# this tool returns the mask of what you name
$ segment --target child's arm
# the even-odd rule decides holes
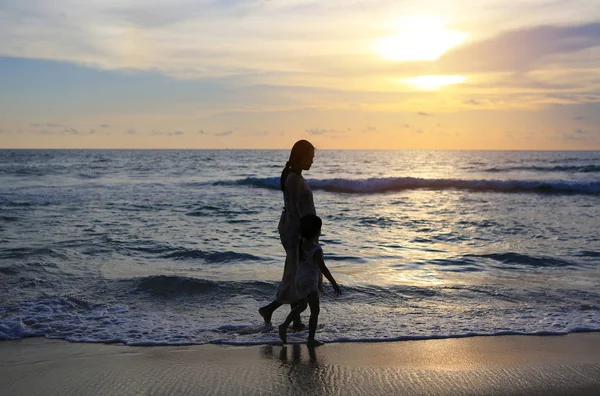
[[[332,285],[336,295],[341,295],[341,290],[325,264],[322,250],[318,249],[315,253],[313,259],[317,261],[318,266],[322,273],[329,281]]]

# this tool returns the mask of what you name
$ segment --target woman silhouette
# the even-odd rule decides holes
[[[300,140],[294,144],[288,161],[281,174],[280,185],[284,198],[284,206],[278,226],[281,241],[286,253],[286,258],[282,280],[278,288],[275,300],[268,305],[259,309],[259,313],[266,323],[270,323],[273,312],[283,304],[291,304],[293,309],[297,300],[295,285],[295,278],[298,260],[298,248],[300,240],[300,220],[304,215],[311,214],[316,215],[312,192],[301,172],[310,169],[313,163],[315,148],[308,140]],[[298,315],[294,320],[292,325],[294,329],[301,329],[305,327]]]

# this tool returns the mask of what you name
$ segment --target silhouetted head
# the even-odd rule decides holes
[[[298,140],[292,148],[288,162],[289,167],[295,170],[309,170],[313,162],[315,149],[313,145],[306,140]]]
[[[310,240],[314,239],[314,238],[319,236],[321,232],[322,222],[321,218],[316,215],[312,214],[307,214],[301,218],[300,225],[300,235],[304,238]]]
[[[314,146],[308,140],[299,140],[294,145],[290,153],[289,159],[282,172],[280,180],[280,185],[282,192],[284,189],[285,181],[290,171],[293,171],[301,175],[302,170],[309,170],[311,167],[313,162],[315,150]]]

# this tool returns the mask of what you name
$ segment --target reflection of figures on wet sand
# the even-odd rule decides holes
[[[263,359],[277,359],[284,373],[281,377],[286,383],[280,384],[289,391],[302,389],[303,394],[313,395],[314,394],[327,394],[331,393],[327,382],[322,380],[331,368],[324,364],[323,360],[318,358],[317,353],[315,348],[304,348],[304,346],[299,344],[290,345],[279,347],[280,346],[266,345],[261,347],[260,354]],[[289,392],[284,392],[284,394],[289,394]]]

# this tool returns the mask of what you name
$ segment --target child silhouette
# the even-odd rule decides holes
[[[319,341],[315,340],[315,336],[320,308],[319,303],[319,280],[321,272],[329,281],[332,285],[336,295],[340,295],[341,291],[337,283],[324,263],[323,252],[320,246],[317,242],[321,232],[322,221],[318,216],[311,214],[301,217],[300,228],[299,259],[296,272],[295,281],[296,296],[298,300],[297,304],[292,310],[285,320],[279,327],[279,335],[284,344],[287,342],[287,329],[292,321],[309,306],[311,311],[309,322],[309,334],[307,344],[310,347],[322,345]]]

